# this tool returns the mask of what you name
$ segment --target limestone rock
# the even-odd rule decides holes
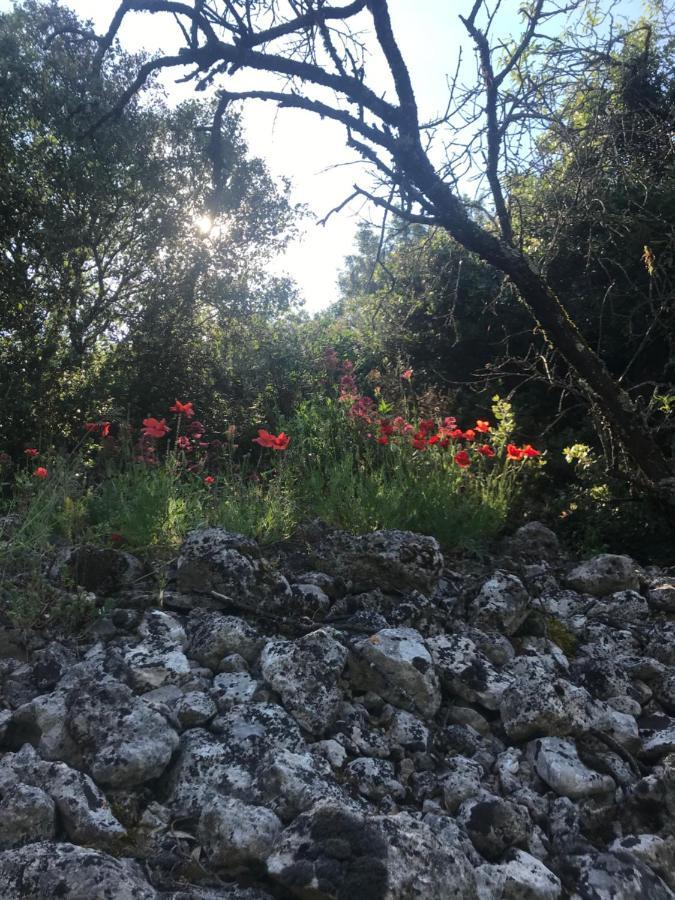
[[[508,540],[507,545],[510,552],[522,558],[539,561],[544,560],[553,560],[560,556],[560,545],[557,537],[553,531],[540,522],[532,521],[518,528],[513,536]]]
[[[279,693],[285,707],[305,730],[311,734],[321,736],[335,720],[339,712],[342,695],[337,685],[347,660],[348,651],[325,630],[318,630],[293,641],[271,641],[265,646],[260,659],[261,672],[268,684]]]
[[[440,705],[440,690],[430,654],[419,632],[409,628],[383,629],[369,638],[355,643],[350,658],[350,677],[355,686],[364,690],[371,690],[395,705],[411,711],[416,711],[427,719],[433,717]]]
[[[518,848],[510,852],[511,859],[501,864],[483,865],[476,870],[476,877],[478,884],[478,900],[557,900],[562,894],[562,886],[558,877],[538,859]]]
[[[573,741],[555,737],[546,737],[534,741],[528,750],[537,774],[559,795],[575,799],[596,795],[611,794],[617,785],[611,777],[589,769],[580,759],[575,745]]]
[[[278,835],[284,826],[274,813],[263,807],[250,805],[234,798],[214,797],[204,808],[200,817],[198,833],[202,844],[206,849],[212,864],[216,866],[231,869],[252,862],[264,862],[270,853]]]
[[[178,735],[165,718],[134,695],[126,685],[111,680],[101,683],[82,683],[70,692],[66,702],[66,727],[81,750],[89,771],[96,782],[113,787],[131,787],[155,778],[162,774],[178,744]]]
[[[475,702],[491,710],[498,710],[503,695],[514,679],[507,673],[499,671],[468,636],[460,634],[442,635],[428,639],[427,644],[442,684],[449,693],[469,702]]]
[[[522,740],[542,736],[563,736],[576,733],[583,729],[587,721],[586,708],[590,698],[586,691],[561,678],[555,678],[545,671],[533,669],[520,675],[502,696],[499,710],[507,735],[513,740]]]
[[[461,848],[441,840],[423,823],[403,814],[396,816],[363,816],[330,803],[324,803],[301,815],[281,834],[274,851],[267,862],[269,872],[293,897],[320,900],[414,900],[475,900],[476,888],[473,870]]]
[[[636,564],[630,557],[616,554],[601,554],[575,567],[567,576],[567,582],[573,589],[583,593],[601,597],[623,590],[639,590],[639,577]]]
[[[497,631],[509,635],[514,634],[526,619],[529,612],[529,596],[523,584],[517,576],[498,570],[483,586],[471,604],[469,609],[471,621],[480,628]]]
[[[39,788],[20,783],[16,783],[2,790],[0,798],[0,850],[5,850],[33,842],[52,839],[55,835],[56,826],[54,802],[48,794]]]
[[[215,671],[223,658],[232,654],[238,654],[250,663],[256,659],[263,644],[263,639],[255,629],[243,619],[233,616],[228,616],[215,612],[209,612],[192,616],[188,623],[188,642],[187,655]]]
[[[432,594],[440,578],[443,566],[443,559],[438,542],[434,538],[406,531],[386,530],[358,536],[338,531],[330,532],[316,545],[311,548],[312,559],[317,569],[332,575],[348,576],[353,585],[354,592],[368,591],[378,588],[384,592],[393,591],[417,590],[426,595]]]
[[[93,849],[78,847],[72,844],[43,841],[18,849],[0,852],[0,879],[3,900],[87,900],[159,900],[157,892],[143,876],[141,868],[130,860],[117,858]]]

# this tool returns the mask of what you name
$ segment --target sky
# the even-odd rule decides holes
[[[251,101],[245,105],[243,119],[250,152],[265,159],[272,174],[291,178],[293,202],[304,204],[318,220],[350,194],[363,169],[356,156],[344,144],[345,133],[341,126],[298,110],[275,110],[272,104]],[[464,38],[464,28],[458,17],[460,12],[467,12],[471,5],[469,0],[390,0],[390,10],[395,33],[411,74],[422,116],[431,117],[442,111],[447,101],[447,80],[454,73],[460,43]],[[381,213],[362,202],[354,202],[322,226],[310,218],[303,223],[301,235],[275,265],[276,270],[286,270],[297,283],[308,312],[316,312],[337,299],[337,277],[345,258],[353,249],[355,234],[360,220],[379,221]],[[168,16],[135,14],[129,16],[120,37],[124,46],[130,50],[144,48],[174,53],[178,45],[176,32]],[[117,0],[59,0],[83,18],[92,18],[99,33],[105,30],[118,4]],[[517,32],[519,0],[506,0],[502,33]],[[170,95],[178,100],[192,95],[190,86],[176,86],[172,80],[164,80]],[[638,8],[640,0],[622,0],[629,12]],[[11,0],[0,0],[0,11],[12,8]],[[382,76],[382,91],[388,85]]]

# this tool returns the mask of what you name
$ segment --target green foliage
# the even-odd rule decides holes
[[[66,439],[82,416],[142,415],[153,405],[189,391],[196,399],[211,398],[214,414],[227,408],[219,368],[233,330],[251,327],[250,316],[268,318],[287,309],[294,296],[289,280],[267,276],[264,264],[283,248],[292,230],[293,211],[288,200],[288,185],[274,183],[261,160],[249,158],[237,116],[224,117],[214,191],[214,164],[208,153],[211,109],[191,101],[171,110],[158,87],[145,87],[120,116],[92,127],[106,114],[142,60],[113,47],[100,69],[93,65],[98,46],[72,11],[55,4],[26,0],[0,18],[0,166],[4,174],[0,202],[0,381],[3,403],[0,442],[15,454],[26,441],[44,443],[52,437],[42,423],[57,420]]]

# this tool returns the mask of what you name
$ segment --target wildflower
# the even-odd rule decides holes
[[[422,450],[426,449],[427,443],[425,432],[419,431],[413,436],[412,443],[412,447],[418,450]]]
[[[112,533],[110,536],[111,543],[115,544],[119,544],[124,543],[125,539],[123,535],[119,533]]]
[[[409,381],[412,379],[413,375],[413,370],[412,368],[408,368],[401,373],[401,379],[407,380]]]
[[[383,436],[391,436],[395,430],[394,426],[385,420],[382,420],[380,424],[380,431]]]
[[[205,485],[210,486],[214,484],[215,483],[215,479],[214,477],[209,475],[210,476],[206,476],[203,480]]]
[[[481,446],[476,448],[477,452],[484,456],[488,458],[492,458],[496,455],[494,451],[488,444],[484,444]]]
[[[454,459],[455,463],[462,468],[470,467],[470,460],[468,452],[466,450],[462,450],[455,454]]]
[[[193,418],[195,414],[193,408],[193,402],[182,403],[177,398],[174,405],[170,407],[170,411],[175,413],[178,415],[183,415],[189,419]]]
[[[185,436],[179,436],[176,441],[176,446],[181,450],[185,452],[189,452],[191,448],[191,443],[189,438]]]
[[[463,431],[459,428],[453,428],[449,433],[449,437],[455,440],[458,439],[463,439],[464,435]]]
[[[457,419],[453,416],[449,416],[444,418],[443,423],[443,427],[446,429],[452,430],[456,429],[457,425]]]
[[[33,476],[38,478],[42,480],[46,479],[48,476],[48,472],[47,468],[40,466],[33,472]]]
[[[419,426],[419,432],[425,435],[435,429],[435,422],[433,419],[429,418],[420,421]]]
[[[477,420],[475,427],[475,431],[481,433],[488,433],[490,430],[490,425],[489,421]]]
[[[513,444],[508,444],[506,450],[507,448],[507,459],[519,461],[523,459],[523,451],[519,448]]]
[[[263,429],[259,429],[257,438],[253,439],[253,441],[263,447],[279,451],[286,450],[291,439],[283,432],[276,436]]]
[[[476,433],[474,429],[467,429],[463,434],[464,439],[469,441],[473,441],[475,439]]]
[[[165,436],[171,429],[166,425],[166,419],[157,420],[154,416],[143,420],[143,427],[142,432],[144,436],[154,438],[161,438]]]
[[[195,440],[199,440],[203,435],[206,429],[204,425],[197,420],[195,420],[188,425],[187,430],[188,434]]]
[[[374,405],[374,401],[369,397],[364,396],[355,400],[347,414],[351,418],[355,418],[360,419],[369,424],[372,422],[372,416]]]
[[[39,451],[35,448],[25,448],[24,453],[27,457],[32,459],[39,455]]]
[[[534,448],[529,444],[520,449],[524,457],[531,458],[537,457],[541,455],[540,451],[539,451]]]
[[[106,422],[100,421],[102,422],[89,422],[84,425],[85,429],[89,434],[99,433],[103,437],[109,437],[111,423],[106,421]]]
[[[377,443],[381,445],[385,446],[389,444],[389,437],[385,435],[381,435],[381,436],[377,438]]]

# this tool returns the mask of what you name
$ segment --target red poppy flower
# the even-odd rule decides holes
[[[508,444],[506,450],[507,448],[507,459],[519,461],[523,459],[523,451],[514,444]]]
[[[289,446],[290,438],[283,432],[276,436],[263,429],[259,429],[257,438],[253,439],[253,441],[263,447],[279,451],[283,451]]]
[[[444,418],[443,422],[444,428],[452,430],[457,427],[457,422],[456,417],[452,416],[448,416]]]
[[[475,427],[475,431],[482,433],[488,433],[490,430],[490,425],[489,421],[477,420]]]
[[[470,466],[470,460],[468,452],[465,450],[461,450],[454,456],[454,460],[457,465],[463,468]]]
[[[27,457],[32,459],[39,455],[39,451],[35,448],[25,448],[24,453]]]
[[[438,443],[442,440],[442,435],[437,433],[428,439],[428,444],[430,445],[434,445]]]
[[[521,452],[524,457],[531,458],[537,457],[541,455],[540,451],[537,450],[528,444],[521,448]]]
[[[112,533],[110,536],[110,541],[114,544],[118,544],[122,543],[126,540],[123,535],[119,533]]]
[[[427,445],[426,437],[423,432],[419,431],[413,437],[411,443],[413,448],[417,450],[424,450]]]
[[[389,440],[388,436],[384,435],[383,435],[378,438],[377,439],[377,443],[381,445],[385,446],[389,444]]]
[[[189,452],[191,448],[191,443],[189,438],[185,436],[181,436],[177,438],[176,444],[179,449],[185,452]]]
[[[449,432],[449,436],[453,439],[460,439],[464,437],[463,431],[459,428],[454,428]]]
[[[383,436],[391,436],[395,430],[394,426],[383,420],[380,424],[380,431]]]
[[[48,476],[48,470],[44,467],[40,466],[33,472],[33,476],[38,478],[42,480],[46,479]]]
[[[98,424],[101,436],[101,437],[105,438],[109,436],[110,432],[111,422],[100,422]]]
[[[206,476],[203,480],[205,485],[209,486],[215,483],[215,478],[212,476]]]
[[[475,439],[476,433],[474,429],[467,429],[463,434],[464,439],[469,440],[467,441],[472,441]]]
[[[488,458],[492,458],[496,455],[494,451],[489,445],[485,444],[476,448],[477,452],[484,456]]]
[[[408,368],[401,373],[401,378],[409,381],[412,379],[413,375],[413,370],[412,368]]]
[[[435,422],[433,419],[430,418],[420,421],[419,426],[419,432],[423,434],[427,434],[435,429]]]
[[[175,413],[178,415],[183,415],[189,418],[194,417],[195,413],[193,409],[193,402],[181,403],[177,398],[174,405],[170,407],[170,411]]]
[[[143,427],[142,432],[144,436],[154,438],[162,438],[171,430],[166,424],[166,419],[157,420],[154,416],[143,420]]]

